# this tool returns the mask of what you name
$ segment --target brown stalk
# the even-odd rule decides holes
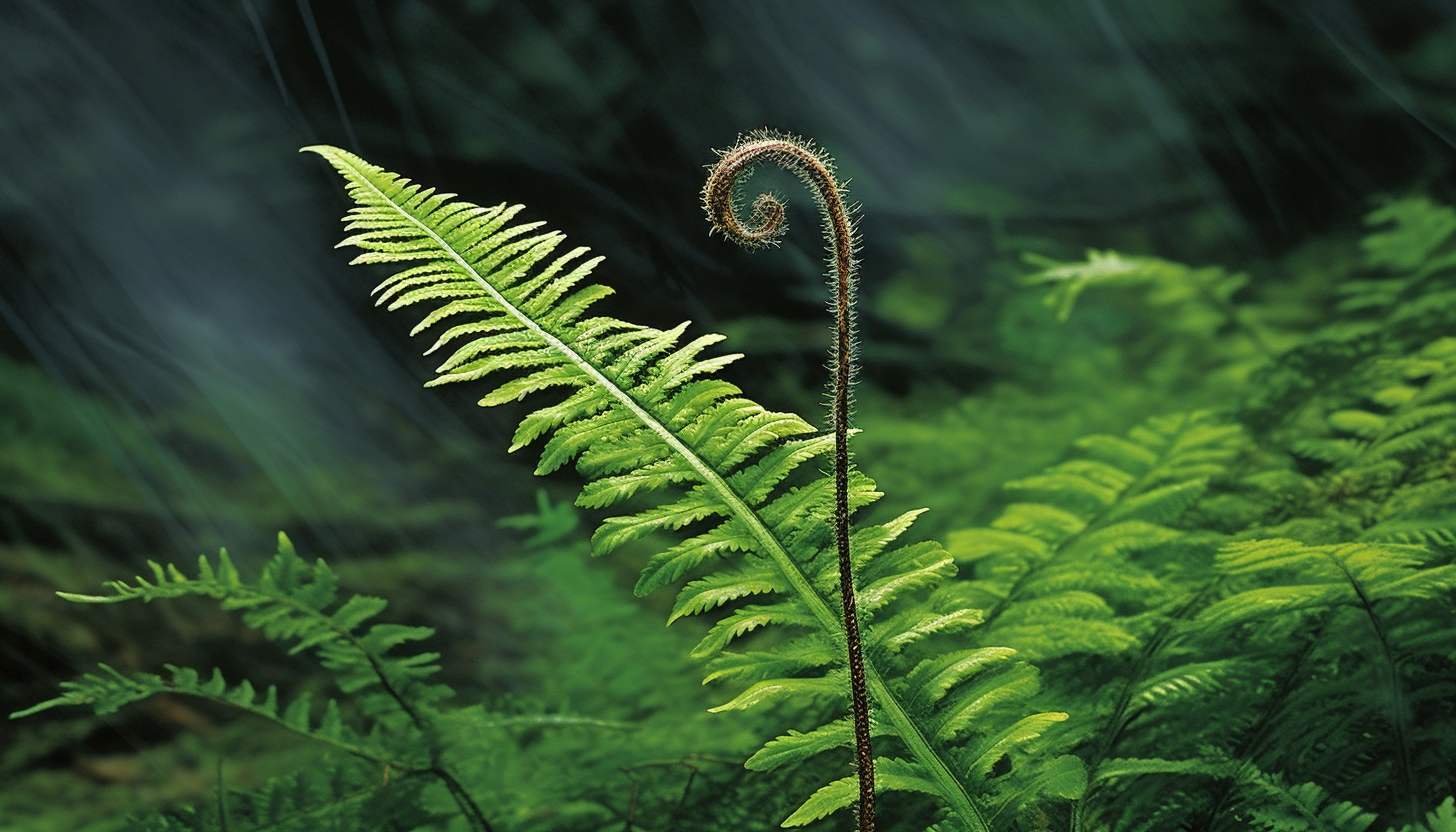
[[[834,289],[835,336],[831,353],[830,423],[834,434],[834,526],[847,650],[859,793],[856,824],[860,832],[873,832],[875,788],[870,738],[870,712],[850,553],[848,488],[850,457],[848,445],[854,375],[854,294],[856,237],[851,208],[846,208],[844,188],[835,177],[832,159],[813,144],[793,136],[765,131],[751,134],[720,154],[720,159],[712,168],[703,192],[703,203],[713,227],[730,240],[752,249],[777,244],[785,231],[783,202],[769,193],[755,197],[746,226],[739,219],[734,187],[740,174],[746,177],[757,163],[775,163],[796,174],[810,188],[822,212],[829,255],[830,279]]]

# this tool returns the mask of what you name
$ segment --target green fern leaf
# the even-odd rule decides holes
[[[852,727],[849,719],[840,719],[821,726],[809,732],[790,731],[786,734],[768,742],[746,762],[747,768],[759,771],[768,771],[783,765],[799,763],[822,752],[844,747],[852,742]]]
[[[356,205],[348,214],[349,244],[365,250],[355,261],[397,264],[402,269],[379,290],[392,308],[418,304],[427,310],[417,332],[447,322],[451,325],[434,343],[455,349],[433,384],[480,379],[491,387],[480,404],[497,405],[549,388],[562,388],[559,401],[539,407],[521,422],[511,450],[544,438],[539,473],[572,463],[588,482],[579,504],[624,511],[605,520],[593,536],[593,550],[600,554],[655,534],[688,532],[685,538],[650,559],[637,586],[639,593],[687,580],[671,617],[722,611],[720,618],[692,655],[723,659],[712,666],[720,678],[768,674],[718,710],[734,709],[785,696],[844,696],[840,669],[823,668],[819,653],[786,654],[781,664],[753,652],[723,654],[729,644],[762,627],[790,628],[801,636],[788,644],[843,645],[835,564],[828,537],[831,481],[804,470],[828,455],[833,444],[798,416],[765,410],[711,375],[736,356],[701,357],[718,336],[704,336],[680,345],[687,324],[663,331],[592,315],[591,305],[609,292],[583,283],[595,264],[579,248],[557,256],[562,239],[533,225],[509,225],[516,209],[483,209],[433,193],[335,148],[312,147],[342,174]],[[944,704],[952,714],[928,714],[907,709],[897,680],[909,673],[895,649],[932,633],[957,629],[976,618],[968,612],[937,608],[938,625],[914,601],[953,572],[953,563],[935,543],[888,548],[913,522],[913,512],[885,524],[860,526],[850,543],[865,617],[876,617],[878,649],[865,673],[878,724],[905,752],[906,777],[929,784],[946,807],[970,830],[989,828],[972,794],[990,791],[990,776],[955,770],[949,746],[996,732],[1002,719],[953,691]],[[1017,671],[973,681],[991,702],[1022,702],[1035,688],[1035,673]],[[852,470],[848,493],[852,512],[880,498],[872,480]],[[1071,471],[1095,486],[1097,470]]]
[[[1366,216],[1366,225],[1384,227],[1379,231],[1367,235],[1361,242],[1367,265],[1400,271],[1414,269],[1426,260],[1456,232],[1456,212],[1449,207],[1437,205],[1424,198],[1411,198],[1391,202]]]
[[[838,660],[836,650],[820,636],[811,634],[787,644],[777,646],[773,651],[737,653],[724,651],[710,661],[709,672],[704,680],[704,684],[721,679],[764,679],[790,676],[804,670],[832,665]]]
[[[1232,660],[1215,660],[1180,665],[1140,681],[1132,697],[1134,704],[1149,707],[1161,707],[1167,703],[1185,697],[1205,697],[1222,689],[1226,678],[1238,675],[1241,669],[1239,662]]]
[[[973,759],[969,767],[971,771],[984,776],[1005,756],[1013,749],[1026,743],[1042,735],[1053,725],[1066,720],[1069,716],[1064,713],[1043,713],[1026,716],[997,735],[984,738],[969,750],[969,756]]]
[[[783,827],[803,826],[827,816],[833,812],[850,806],[858,796],[858,783],[856,777],[851,776],[833,782],[819,790],[782,823]],[[905,791],[938,794],[938,789],[935,783],[921,775],[914,765],[903,760],[892,758],[876,758],[874,763],[876,792]]]
[[[844,699],[848,688],[844,679],[834,675],[820,677],[781,678],[757,682],[729,702],[708,710],[715,713],[733,710],[742,710],[767,701],[788,697],[801,701],[813,698]]]
[[[1082,799],[1089,783],[1086,768],[1078,758],[1068,755],[1056,758],[1043,766],[1034,779],[1001,796],[1000,803],[992,816],[993,821],[1005,817],[1017,817],[1025,807],[1034,801],[1045,796],[1069,801]]]
[[[103,663],[98,666],[105,675],[87,674],[79,679],[61,683],[62,695],[10,714],[10,719],[19,719],[61,706],[89,706],[98,714],[112,713],[129,704],[146,699],[155,694],[165,691],[167,687],[161,677],[154,674],[124,674]]]
[[[1147,606],[1157,600],[1162,584],[1132,560],[1184,539],[1188,533],[1170,526],[1207,491],[1210,481],[1233,462],[1247,442],[1240,429],[1203,412],[1156,417],[1130,430],[1126,437],[1095,435],[1075,443],[1082,455],[1057,464],[1041,475],[1018,480],[1007,485],[1016,498],[987,529],[960,530],[951,535],[951,552],[958,562],[975,565],[976,579],[962,593],[967,599],[988,607],[986,628],[977,633],[982,642],[1010,645],[1033,662],[1081,653],[1110,656],[1132,651],[1139,642],[1116,613],[1119,597]]]
[[[1115,779],[1160,774],[1189,775],[1198,775],[1217,778],[1230,777],[1231,771],[1230,767],[1225,761],[1198,759],[1172,760],[1156,758],[1116,758],[1105,760],[1097,769],[1098,779]]]

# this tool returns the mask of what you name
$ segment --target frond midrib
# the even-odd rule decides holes
[[[368,170],[361,170],[351,158],[339,156],[371,190],[434,242],[501,307],[563,356],[624,407],[690,465],[733,514],[745,523],[753,537],[759,542],[826,632],[839,632],[842,624],[766,524],[729,483],[641,404],[571,346],[537,324],[487,281],[450,243],[397,202],[377,185]],[[983,831],[990,828],[962,784],[919,729],[873,665],[866,660],[867,681],[876,703],[881,707],[914,757],[928,770],[954,812]]]

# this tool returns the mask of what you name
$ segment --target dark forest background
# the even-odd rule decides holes
[[[287,681],[301,669],[238,637],[215,612],[70,608],[53,596],[227,545],[241,565],[260,564],[279,530],[368,590],[388,595],[401,616],[439,628],[454,684],[487,697],[543,695],[531,657],[548,616],[521,567],[521,534],[496,524],[538,506],[530,462],[503,454],[516,414],[479,411],[469,390],[420,391],[433,366],[405,336],[410,323],[372,309],[369,278],[333,249],[346,203],[330,171],[298,147],[326,142],[479,203],[514,202],[608,258],[598,274],[617,288],[610,314],[661,327],[689,318],[749,355],[728,376],[767,405],[813,414],[821,401],[826,327],[819,233],[796,181],[763,177],[790,196],[793,228],[784,250],[748,255],[709,235],[697,197],[706,165],[741,133],[766,126],[812,137],[834,155],[862,209],[863,424],[884,427],[863,458],[898,506],[931,505],[934,531],[988,520],[999,481],[1039,469],[1081,432],[1122,429],[1178,399],[1180,387],[1104,399],[1132,369],[1113,363],[1100,387],[1070,382],[1065,353],[1131,341],[1142,324],[1104,309],[1054,338],[1037,293],[1015,285],[1027,252],[1073,261],[1089,246],[1246,271],[1267,296],[1320,303],[1319,269],[1353,252],[1363,217],[1384,198],[1416,193],[1451,202],[1456,139],[1456,5],[1446,0],[1037,0],[1033,2],[396,0],[218,2],[10,0],[0,5],[0,704],[7,713],[40,700],[100,659],[135,668],[185,660]],[[156,710],[39,728],[0,725],[0,768],[13,792],[1,800],[0,829],[104,828],[132,805],[203,799],[215,783],[207,752],[182,737],[226,730],[221,714]],[[1023,398],[993,427],[945,420],[976,397],[1015,388]],[[595,565],[604,584],[631,585],[630,563]],[[549,500],[571,499],[572,477],[544,481]],[[973,448],[947,462],[939,448],[952,440]],[[623,588],[621,616],[638,614]]]

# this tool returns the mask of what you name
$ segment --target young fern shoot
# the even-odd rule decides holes
[[[1035,671],[1002,647],[956,649],[929,656],[915,644],[975,627],[984,616],[954,600],[925,597],[955,572],[951,556],[934,540],[895,545],[921,511],[845,533],[850,512],[881,497],[870,478],[848,466],[853,231],[828,159],[797,141],[759,134],[724,156],[704,202],[733,217],[732,181],[757,161],[780,161],[814,185],[825,207],[839,284],[835,391],[837,440],[793,414],[769,411],[714,374],[737,355],[700,356],[723,336],[708,334],[680,344],[688,324],[659,331],[591,311],[611,288],[586,282],[598,260],[579,247],[556,255],[565,238],[534,223],[511,222],[521,206],[482,207],[423,187],[335,147],[312,147],[343,175],[356,206],[349,212],[347,244],[364,250],[353,262],[389,264],[397,271],[377,288],[381,305],[427,309],[415,333],[449,323],[431,351],[450,344],[454,350],[430,385],[491,379],[481,406],[500,405],[559,388],[563,394],[523,417],[512,450],[542,441],[540,474],[571,464],[587,479],[577,505],[623,512],[603,519],[592,538],[593,553],[602,554],[659,532],[686,533],[647,559],[635,590],[639,595],[680,584],[670,619],[707,614],[718,619],[691,655],[708,661],[707,679],[749,683],[747,688],[712,712],[736,711],[783,699],[840,700],[846,692],[841,667],[847,644],[856,715],[779,735],[744,763],[758,772],[796,764],[833,749],[851,747],[857,752],[857,773],[825,783],[782,823],[798,827],[857,804],[862,829],[871,830],[874,789],[932,795],[947,814],[936,825],[943,832],[1003,832],[1023,809],[1041,798],[1074,799],[1086,783],[1079,762],[1065,755],[1043,764],[1000,764],[1068,715],[1057,711],[1019,716],[1036,689]],[[744,238],[765,245],[782,222],[782,205],[762,199]],[[738,650],[738,639],[768,627],[792,636],[768,650]],[[791,477],[801,464],[833,461],[836,475]],[[881,757],[871,764],[867,749],[871,696]],[[856,576],[841,568],[847,544]],[[848,612],[832,603],[837,584]],[[827,542],[836,523],[840,532],[834,547]]]
[[[837,554],[849,675],[858,783],[857,825],[860,832],[872,832],[874,825],[874,772],[870,741],[870,712],[851,561],[849,518],[849,438],[854,376],[854,310],[856,233],[851,208],[845,205],[845,189],[836,177],[833,161],[823,150],[802,139],[766,130],[750,134],[729,149],[721,152],[719,161],[712,167],[702,194],[703,204],[713,228],[732,241],[749,249],[776,245],[786,231],[784,202],[767,192],[754,198],[746,225],[739,220],[735,186],[740,175],[747,177],[756,165],[765,162],[779,165],[797,175],[811,190],[822,214],[829,257],[829,281],[833,287],[834,337],[831,351],[830,424],[834,437],[833,529]]]

